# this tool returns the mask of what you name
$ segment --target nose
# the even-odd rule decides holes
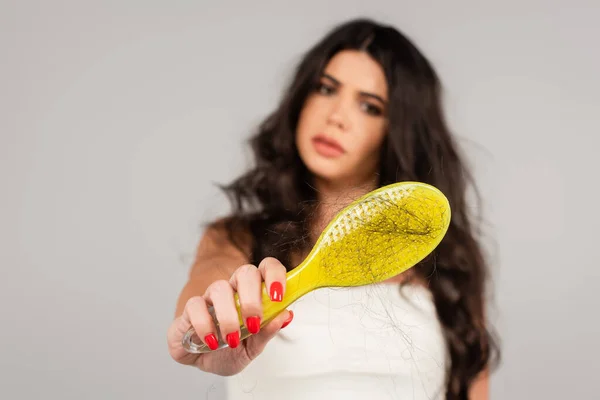
[[[344,103],[344,100],[340,98],[332,104],[332,106],[328,116],[328,123],[337,127],[343,131],[349,130],[350,125],[349,118],[347,112],[347,107]]]

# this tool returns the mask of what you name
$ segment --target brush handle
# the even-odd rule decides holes
[[[286,286],[283,297],[281,302],[275,302],[271,300],[265,284],[262,284],[262,296],[263,316],[261,320],[261,328],[267,324],[279,314],[299,298],[309,292],[316,288],[315,274],[310,272],[309,263],[302,263],[291,271],[286,274]],[[197,345],[192,339],[195,333],[194,328],[190,328],[183,337],[182,342],[183,348],[190,353],[207,353],[213,351],[203,342]],[[234,299],[238,315],[240,330],[240,341],[242,341],[251,335],[244,322],[241,312],[238,294],[236,293]],[[219,324],[215,314],[214,307],[210,306],[208,310],[212,318],[216,328],[216,334],[219,345],[217,349],[229,347],[225,339],[222,337]]]

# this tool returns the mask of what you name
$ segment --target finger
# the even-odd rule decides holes
[[[216,327],[212,317],[209,312],[205,299],[199,296],[195,296],[188,300],[184,309],[183,316],[184,320],[186,319],[190,322],[199,338],[212,350],[216,350],[218,347],[218,340],[216,334]]]
[[[262,284],[262,276],[257,267],[251,264],[246,264],[236,270],[230,279],[230,283],[234,291],[238,293],[242,317],[245,322],[246,326],[251,334],[255,334],[259,332],[262,315],[262,298],[261,294]]]
[[[292,321],[294,317],[294,314],[292,310],[287,310],[289,311],[289,315],[287,319],[285,320],[284,321],[280,328],[281,329],[282,329],[289,325]]]
[[[287,276],[286,275],[287,271],[281,262],[275,258],[271,257],[266,257],[261,262],[258,267],[270,295],[271,301],[281,302],[285,293],[286,281]]]
[[[234,291],[229,282],[224,280],[219,280],[212,283],[207,289],[204,298],[208,303],[213,305],[215,316],[218,322],[221,335],[225,338],[230,348],[235,348],[239,345],[240,339],[240,335],[238,314],[234,299]]]
[[[264,326],[258,334],[250,336],[247,340],[246,347],[246,351],[250,359],[253,360],[261,354],[267,344],[277,333],[280,330],[291,322],[293,318],[293,312],[288,310],[282,312],[270,322]]]
[[[192,365],[198,359],[199,355],[187,352],[182,345],[182,340],[187,331],[191,328],[191,323],[182,316],[184,315],[179,315],[171,324],[167,332],[167,338],[169,353],[173,359],[179,363],[186,365]]]

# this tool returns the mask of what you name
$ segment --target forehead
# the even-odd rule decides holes
[[[367,53],[353,50],[346,50],[338,53],[331,59],[325,68],[324,73],[330,75],[339,81],[344,85],[356,90],[367,92],[379,95],[385,98],[387,93],[387,84],[384,72],[381,66]]]

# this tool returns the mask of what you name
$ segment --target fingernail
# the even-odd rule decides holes
[[[226,338],[228,344],[230,348],[235,348],[239,345],[240,341],[239,331],[235,331],[227,335]]]
[[[271,284],[270,289],[270,295],[271,301],[281,302],[282,301],[283,293],[283,288],[281,283],[276,281]]]
[[[282,329],[286,327],[286,326],[290,324],[293,319],[294,315],[293,311],[289,310],[290,316],[285,320],[280,329]]]
[[[211,333],[211,334],[206,335],[204,339],[205,342],[211,350],[216,350],[218,347],[218,341],[215,335]]]
[[[260,328],[260,317],[256,316],[252,316],[254,317],[248,317],[246,321],[246,325],[248,329],[248,330],[251,334],[255,334],[259,332]]]

